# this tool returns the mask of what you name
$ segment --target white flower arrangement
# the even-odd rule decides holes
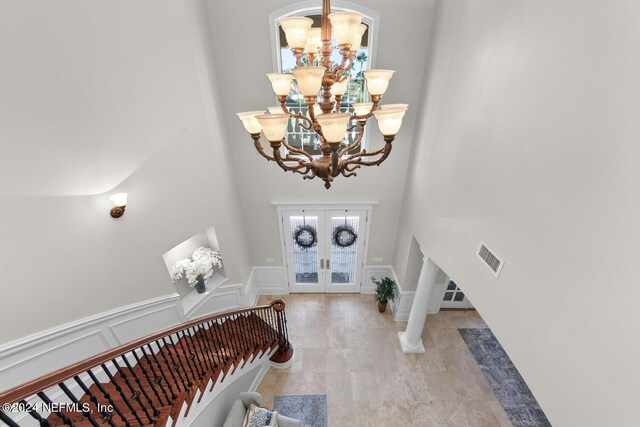
[[[193,252],[192,259],[185,259],[177,261],[174,265],[170,274],[173,282],[180,280],[184,276],[187,280],[190,287],[195,287],[198,281],[200,275],[205,281],[213,275],[214,269],[222,267],[222,258],[220,253],[209,248],[204,247],[200,247]]]

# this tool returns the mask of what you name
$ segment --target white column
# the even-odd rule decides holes
[[[425,350],[421,337],[426,320],[429,302],[435,283],[439,269],[437,265],[425,257],[418,281],[417,287],[412,304],[406,330],[403,332],[399,332],[399,337],[402,348],[405,353],[423,353]]]

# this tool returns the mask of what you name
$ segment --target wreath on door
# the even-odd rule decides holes
[[[294,240],[297,246],[298,246],[302,249],[308,249],[316,245],[317,241],[317,231],[313,226],[305,224],[297,227],[294,233]]]
[[[333,244],[339,247],[343,248],[347,248],[351,246],[356,242],[357,238],[357,234],[354,229],[354,228],[347,224],[346,224],[335,227],[333,235]]]

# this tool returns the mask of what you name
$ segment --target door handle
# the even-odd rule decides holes
[[[330,260],[328,259],[326,259],[326,268],[329,269],[330,269]]]
[[[320,269],[324,269],[324,259],[321,259],[320,262]]]

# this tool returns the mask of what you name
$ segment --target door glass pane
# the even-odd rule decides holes
[[[464,295],[461,291],[457,291],[454,298],[454,301],[463,301],[464,297]]]
[[[357,253],[357,244],[359,229],[359,216],[332,216],[331,221],[331,283],[336,285],[345,284],[353,284],[355,280]]]
[[[444,301],[451,301],[454,293],[452,292],[446,292],[444,296]]]
[[[293,251],[293,261],[295,272],[295,279],[297,284],[318,284],[318,249],[317,240],[318,216],[291,216],[290,221],[291,235]]]

